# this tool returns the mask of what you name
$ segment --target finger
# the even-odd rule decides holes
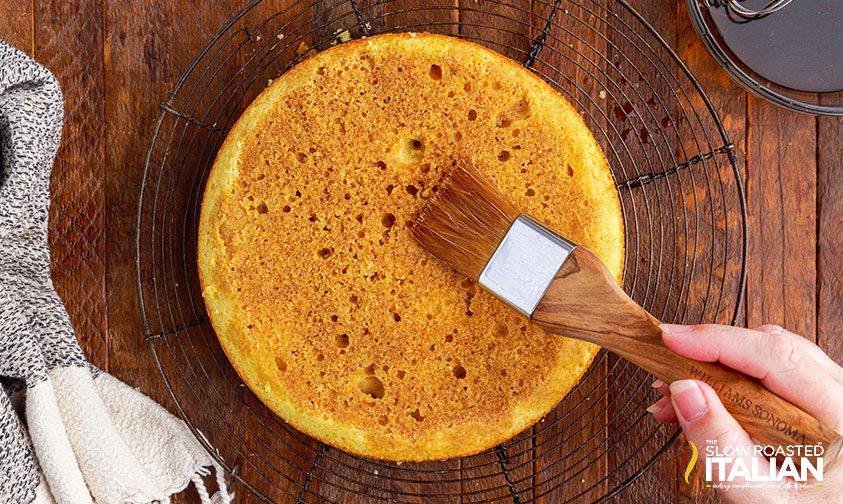
[[[810,341],[778,325],[770,324],[766,324],[753,328],[753,330],[770,334],[783,336],[791,339],[797,343],[802,345],[805,351],[832,374],[835,378],[843,384],[843,368],[821,349]]]
[[[810,343],[798,337],[792,338],[786,335],[718,325],[680,326],[663,325],[663,339],[666,345],[677,353],[696,360],[712,362],[716,361],[756,378],[769,390],[799,407],[838,430],[843,429],[843,386],[833,378],[826,366],[820,365],[805,349]]]
[[[749,436],[725,409],[714,390],[705,383],[695,380],[679,380],[671,384],[671,401],[681,427],[687,439],[692,442],[697,448],[701,462],[700,469],[705,471],[707,466],[705,459],[715,455],[715,447],[722,453],[728,448],[741,456],[747,465],[751,466],[754,455],[754,444]],[[730,488],[722,493],[727,500],[734,503],[767,502],[774,502],[773,496],[782,496],[779,492],[765,489]],[[711,475],[713,481],[735,484],[745,483],[742,477],[729,480],[731,464],[722,464],[723,472],[720,471],[721,463],[713,460]],[[757,465],[761,471],[769,471],[769,467],[759,458]]]
[[[678,419],[676,415],[669,397],[663,397],[647,408],[647,411],[652,414],[655,419],[661,422],[670,423],[677,423]]]
[[[651,386],[654,388],[664,396],[666,397],[670,397],[669,385],[663,381],[658,378]]]

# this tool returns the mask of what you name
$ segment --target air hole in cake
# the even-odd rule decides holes
[[[464,89],[466,92],[470,92],[471,90],[471,84],[467,82],[464,85]]]
[[[420,414],[420,412],[418,408],[409,414],[415,420],[419,422],[424,421],[424,417]]]
[[[462,133],[458,131],[456,133],[455,131],[454,137],[456,141],[460,141],[463,137]]]
[[[508,118],[513,122],[526,119],[530,117],[532,113],[529,101],[525,98],[522,99],[510,106],[505,113]]]
[[[402,379],[404,378],[406,374],[405,371],[401,370],[400,369],[397,373],[397,377],[400,379]]]
[[[391,195],[395,187],[393,184],[390,184],[386,186],[386,191],[388,195]]]
[[[330,320],[333,322],[337,322],[338,320],[338,315],[331,315]]]
[[[505,128],[509,127],[511,124],[510,118],[509,120],[504,113],[499,113],[496,119],[496,127],[499,128]]]
[[[317,253],[321,258],[325,259],[329,257],[332,253],[333,252],[331,248],[321,248]]]
[[[498,337],[506,336],[508,333],[508,326],[502,323],[497,323],[499,324],[496,324],[493,330],[493,334]]]
[[[477,111],[474,109],[470,109],[468,112],[468,116],[467,116],[469,121],[475,121],[477,117]]]
[[[324,354],[320,353],[319,353],[316,358],[317,361],[320,362],[324,360]]]
[[[351,295],[349,299],[350,299],[351,303],[356,304],[359,302],[359,297],[356,295]]]
[[[395,222],[395,217],[392,213],[387,213],[382,216],[382,225],[387,228],[391,228],[394,224]]]
[[[371,364],[365,368],[365,372],[369,375],[374,375],[375,373],[375,368],[374,364]]]
[[[465,368],[460,365],[458,365],[454,367],[453,366],[452,371],[455,377],[459,379],[463,379],[465,378],[467,373]]]
[[[335,337],[335,345],[339,348],[345,348],[349,346],[349,336],[346,334],[341,334]]]
[[[525,195],[529,197],[531,197],[535,195],[535,191],[531,188],[530,188],[525,191]]]
[[[279,371],[286,371],[287,367],[287,365],[285,361],[279,357],[276,357],[275,362],[277,367]]]
[[[515,145],[511,148],[514,150],[521,150],[521,145]]]
[[[317,74],[320,75],[324,75],[325,73],[326,67],[319,67],[317,70]]]
[[[375,399],[382,399],[385,394],[385,389],[383,383],[376,376],[368,376],[359,382],[358,386],[359,390]]]
[[[429,73],[431,79],[436,80],[441,80],[442,78],[442,70],[440,66],[435,64],[431,65]]]
[[[350,193],[346,193],[345,192],[344,199],[349,200],[351,199],[351,197]]]
[[[510,159],[511,156],[509,151],[504,150],[499,153],[497,157],[499,161],[504,162]]]
[[[364,217],[362,213],[360,214],[358,214],[355,218],[358,222],[362,224],[363,222]]]
[[[423,173],[428,173],[430,170],[431,165],[429,163],[425,163],[420,166],[420,171]]]
[[[282,207],[282,211],[285,213],[289,213],[291,210],[291,206],[289,205],[285,205]]]
[[[295,195],[297,198],[301,197],[302,193],[298,190],[295,191]]]
[[[363,230],[359,231],[358,230],[357,236],[360,238],[365,238],[366,234],[365,231],[361,231]]]
[[[419,139],[408,139],[402,143],[399,149],[399,160],[405,164],[413,164],[420,163],[423,159],[426,146],[423,140]]]
[[[418,192],[418,188],[411,184],[411,185],[406,186],[406,190],[411,196],[416,197]]]
[[[466,315],[470,317],[474,314],[472,310],[471,309],[471,304],[472,300],[475,295],[475,293],[473,289],[465,293],[466,312],[465,310]]]
[[[498,90],[500,90],[502,87],[501,83],[497,81],[496,80],[493,84],[493,89]]]
[[[455,95],[456,94],[452,91],[449,91],[447,94],[447,95],[449,98],[453,98]]]
[[[570,165],[566,165],[567,169],[567,173],[569,177],[573,177],[574,173],[573,169]]]
[[[385,415],[383,415],[378,418],[378,423],[382,426],[386,426],[388,423],[388,417]]]
[[[395,322],[400,322],[401,320],[401,318],[399,314],[397,313],[393,313],[393,318]]]
[[[265,214],[268,212],[268,208],[266,204],[264,203],[260,203],[262,204],[257,205],[256,210],[259,214]]]
[[[386,169],[386,165],[385,162],[381,161],[377,161],[375,164],[379,169],[384,170]]]
[[[306,154],[300,152],[296,154],[297,160],[301,163],[305,163],[307,159],[307,158]]]

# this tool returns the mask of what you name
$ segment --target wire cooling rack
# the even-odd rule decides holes
[[[718,116],[696,79],[654,28],[625,1],[598,0],[464,1],[352,0],[299,1],[275,11],[255,0],[230,19],[197,55],[163,103],[145,161],[137,221],[137,286],[146,341],[179,414],[229,475],[241,501],[292,502],[458,502],[462,503],[604,501],[621,491],[657,461],[677,436],[676,428],[655,423],[644,410],[656,397],[648,374],[603,351],[575,389],[537,425],[492,450],[474,456],[438,462],[399,464],[367,459],[339,451],[299,433],[262,405],[237,376],[219,346],[202,302],[195,260],[197,222],[205,181],[221,143],[243,109],[263,88],[302,58],[348,39],[395,31],[426,31],[448,34],[482,44],[517,61],[546,80],[580,111],[610,163],[622,205],[626,230],[625,289],[654,315],[665,321],[734,323],[738,319],[744,291],[747,243],[745,198],[735,153]]]

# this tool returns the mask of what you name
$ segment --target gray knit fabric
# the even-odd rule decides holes
[[[63,104],[60,87],[56,79],[49,71],[6,43],[0,40],[0,381],[3,385],[0,395],[0,502],[26,503],[32,501],[39,478],[37,462],[20,416],[13,407],[11,394],[24,385],[30,387],[47,378],[47,371],[55,367],[87,365],[76,339],[68,316],[52,285],[47,232],[50,175],[62,132]]]

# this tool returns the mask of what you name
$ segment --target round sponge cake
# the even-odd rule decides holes
[[[494,446],[530,426],[553,408],[584,373],[598,348],[590,344],[547,335],[455,271],[432,259],[410,238],[409,227],[457,158],[470,161],[520,208],[572,240],[594,251],[620,281],[624,257],[622,213],[608,164],[577,112],[541,79],[514,62],[477,45],[444,36],[420,34],[388,34],[345,43],[310,57],[274,81],[245,111],[222,146],[206,186],[199,229],[198,266],[207,309],[221,345],[243,380],[266,405],[302,432],[348,452],[390,460],[428,460],[467,455]]]

